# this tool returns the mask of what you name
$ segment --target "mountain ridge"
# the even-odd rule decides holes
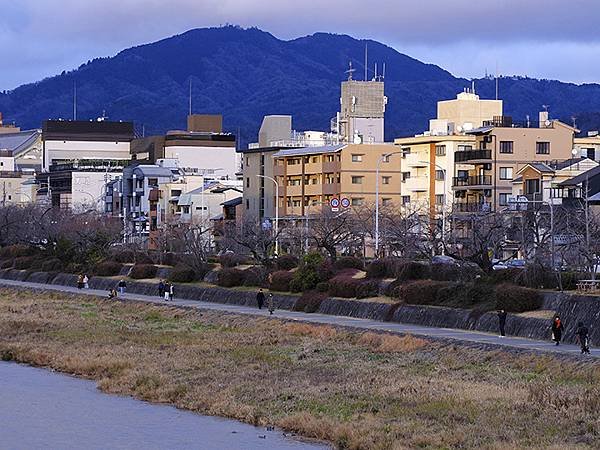
[[[269,114],[292,114],[295,129],[326,129],[339,107],[339,90],[350,60],[356,69],[356,78],[362,80],[364,71],[364,45],[368,46],[371,79],[374,62],[386,63],[386,94],[389,100],[386,116],[386,139],[418,133],[427,128],[429,119],[436,116],[436,101],[453,98],[472,82],[455,76],[435,64],[424,63],[375,40],[353,38],[348,35],[321,32],[284,41],[258,28],[225,27],[199,28],[153,42],[124,49],[111,57],[95,58],[68,72],[21,86],[0,95],[0,108],[7,121],[28,128],[40,127],[42,120],[53,118],[72,118],[73,86],[77,86],[78,119],[94,119],[106,111],[111,120],[132,120],[148,134],[162,133],[169,129],[184,127],[188,108],[189,85],[191,80],[194,113],[223,113],[225,129],[237,134],[239,129],[242,143],[255,140],[263,116]],[[600,109],[600,85],[595,83],[578,84],[522,77],[501,77],[499,82],[505,113],[521,121],[528,115],[534,120],[543,104],[549,104],[552,117],[570,121],[571,117],[581,117],[587,127],[597,126],[595,120]],[[489,78],[475,79],[477,92],[484,98],[494,98],[496,82]]]

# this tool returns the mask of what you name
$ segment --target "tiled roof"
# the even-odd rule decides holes
[[[26,149],[37,140],[41,133],[39,130],[31,130],[13,133],[0,134],[0,150],[7,150],[12,152],[13,156],[16,156],[21,151]]]

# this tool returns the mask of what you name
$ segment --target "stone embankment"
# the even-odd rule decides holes
[[[343,316],[435,327],[464,329],[495,333],[498,332],[498,318],[494,312],[483,313],[478,311],[439,307],[384,303],[384,302],[329,298],[322,301],[316,312],[322,314]],[[566,329],[564,337],[566,343],[576,343],[575,330],[578,321],[583,321],[590,330],[591,344],[600,346],[600,298],[563,293],[546,293],[543,309],[555,311],[560,314]],[[256,292],[185,284],[176,284],[176,298],[226,304],[256,306]],[[547,340],[551,339],[550,320],[508,314],[506,328],[506,334],[540,340]],[[75,286],[78,277],[72,274],[22,271],[13,269],[0,270],[0,278],[46,284]],[[143,281],[127,281],[127,292],[144,295],[158,296],[157,284]],[[293,310],[299,298],[298,296],[275,293],[274,296],[279,308]],[[105,290],[115,287],[117,282],[115,278],[92,277],[89,284],[92,289]]]

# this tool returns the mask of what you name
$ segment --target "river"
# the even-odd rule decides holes
[[[95,383],[42,369],[0,361],[0,447],[4,450],[65,449],[125,449],[148,450],[152,449],[251,450],[259,449],[296,450],[323,450],[330,447],[324,445],[301,442],[284,436],[280,430],[270,431],[231,420],[195,414],[164,405],[157,405],[125,397],[104,394],[97,389]]]

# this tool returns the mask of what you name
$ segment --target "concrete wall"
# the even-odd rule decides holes
[[[234,146],[225,146],[221,147],[213,146],[166,146],[164,152],[164,157],[168,159],[177,159],[181,168],[212,169],[223,169],[216,172],[217,176],[226,175],[231,179],[236,179],[235,175],[239,169],[238,156]]]
[[[126,160],[130,159],[130,142],[100,141],[62,141],[46,140],[44,143],[44,170],[48,170],[53,161],[69,161],[79,159],[105,159]]]

